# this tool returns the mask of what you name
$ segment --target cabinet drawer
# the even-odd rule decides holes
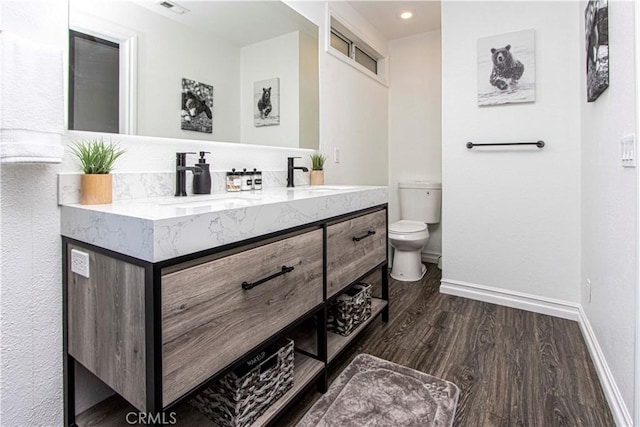
[[[323,301],[322,266],[322,230],[318,229],[189,268],[162,276],[162,318],[163,402],[165,406],[213,375]],[[242,286],[243,282],[253,283],[282,271],[282,266],[295,267],[292,271],[282,274],[251,289],[245,290]]]
[[[327,297],[330,297],[377,265],[386,260],[387,248],[387,231],[386,210],[382,210],[328,226],[327,231]]]

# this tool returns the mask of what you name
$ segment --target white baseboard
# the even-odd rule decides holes
[[[442,278],[441,283],[440,292],[444,294],[448,294],[510,307],[562,318],[577,321],[579,317],[578,310],[579,304],[525,293],[497,288],[466,282]]]
[[[439,258],[441,258],[441,254],[440,253],[430,252],[422,252],[421,257],[423,262],[431,263],[434,264],[438,264]]]
[[[595,367],[604,393],[617,426],[633,426],[632,418],[626,406],[592,328],[581,304],[513,291],[444,278],[441,280],[440,293],[458,296],[538,313],[577,321]]]
[[[617,426],[633,426],[632,417],[625,404],[615,380],[597,340],[596,336],[584,311],[581,305],[579,308],[579,323],[581,331],[595,367],[604,393],[607,400],[615,422]]]

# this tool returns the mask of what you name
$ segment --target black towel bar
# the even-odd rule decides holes
[[[476,146],[510,146],[535,145],[539,148],[543,148],[545,145],[544,141],[540,140],[535,142],[517,142],[495,143],[479,143],[467,142],[466,147],[470,149]]]

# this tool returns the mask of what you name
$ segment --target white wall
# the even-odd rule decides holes
[[[82,21],[80,12],[92,15],[109,24],[123,27],[138,36],[138,69],[137,88],[138,92],[137,135],[240,142],[240,49],[235,45],[221,38],[198,32],[177,22],[129,2],[106,0],[71,0],[71,22]],[[180,129],[181,78],[186,78],[213,86],[213,134]]]
[[[244,143],[266,145],[278,145],[286,147],[299,147],[299,100],[300,96],[299,55],[299,35],[297,31],[250,45],[241,48],[241,136],[240,140]],[[278,77],[280,85],[278,97],[274,96],[276,88],[272,88],[272,104],[278,103],[280,111],[280,125],[259,127],[254,126],[254,112],[257,100],[254,91],[254,83]]]
[[[56,181],[57,165],[3,165],[0,169],[0,230],[2,253],[1,259],[0,320],[1,339],[0,388],[1,402],[0,425],[7,426],[29,425],[62,425],[62,347],[61,316],[62,304],[61,281],[61,255],[59,231],[59,212],[56,205]],[[1,28],[5,31],[37,42],[64,47],[67,42],[67,17],[66,0],[47,0],[37,1],[3,0],[0,4]]]
[[[329,158],[325,166],[325,184],[361,184],[388,185],[388,88],[384,86],[324,51],[324,37],[326,13],[326,3],[311,1],[285,1],[308,19],[317,24],[320,29],[320,151]],[[387,54],[387,42],[381,34],[345,2],[330,2],[331,7],[337,10],[342,17],[365,34],[371,44],[375,45],[381,53]],[[333,156],[336,147],[340,152],[340,163],[334,163]]]
[[[441,103],[441,40],[440,31],[436,31],[393,40],[389,43],[390,63],[389,98],[389,222],[400,220],[398,193],[398,183],[407,180],[425,180],[442,182]],[[429,225],[430,239],[423,253],[435,256],[441,255],[441,224]]]
[[[620,140],[623,136],[635,133],[636,110],[635,106],[634,41],[634,7],[632,1],[609,1],[610,85],[595,102],[587,103],[586,94],[584,41],[580,39],[580,93],[582,168],[582,270],[581,274],[582,294],[580,301],[592,327],[628,410],[633,411],[634,347],[635,329],[634,322],[637,262],[638,214],[637,169],[622,168],[620,157]],[[584,10],[587,4],[581,1],[578,12],[580,29],[584,28]],[[589,304],[585,285],[587,278],[592,282],[592,300]]]
[[[1,288],[1,394],[0,425],[60,425],[62,421],[62,372],[61,259],[59,212],[56,202],[57,171],[78,170],[69,157],[60,165],[39,166],[3,165],[0,172],[1,208],[0,235],[2,239]],[[331,153],[334,146],[342,148],[341,163],[328,165],[326,173],[327,182],[387,185],[387,89],[322,51],[320,55],[321,151]],[[285,169],[287,155],[303,155],[305,164],[309,164],[309,150],[278,148],[208,142],[125,136],[119,139],[129,151],[117,164],[119,170],[173,170],[176,151],[202,147],[213,152],[210,158],[215,168],[227,168],[240,162],[259,162],[270,168],[280,165]],[[33,40],[49,43],[67,49],[67,0],[1,0],[2,29]],[[324,2],[299,2],[291,5],[323,28],[325,6]],[[83,377],[78,389],[86,404],[101,397],[95,390],[95,381]],[[332,120],[334,115],[340,116],[340,120]]]
[[[581,73],[578,50],[581,38],[577,20],[578,4],[574,2],[442,2],[443,118],[443,280],[455,280],[574,302],[579,301],[580,253],[580,202],[579,77]],[[536,31],[536,103],[479,108],[477,104],[477,38],[532,28]],[[544,149],[466,149],[465,142],[535,141],[540,139],[548,143]]]

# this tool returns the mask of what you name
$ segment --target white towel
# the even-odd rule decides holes
[[[2,31],[0,35],[0,110],[0,163],[61,163],[64,151],[62,137],[64,130],[64,94],[62,50],[28,41]]]

